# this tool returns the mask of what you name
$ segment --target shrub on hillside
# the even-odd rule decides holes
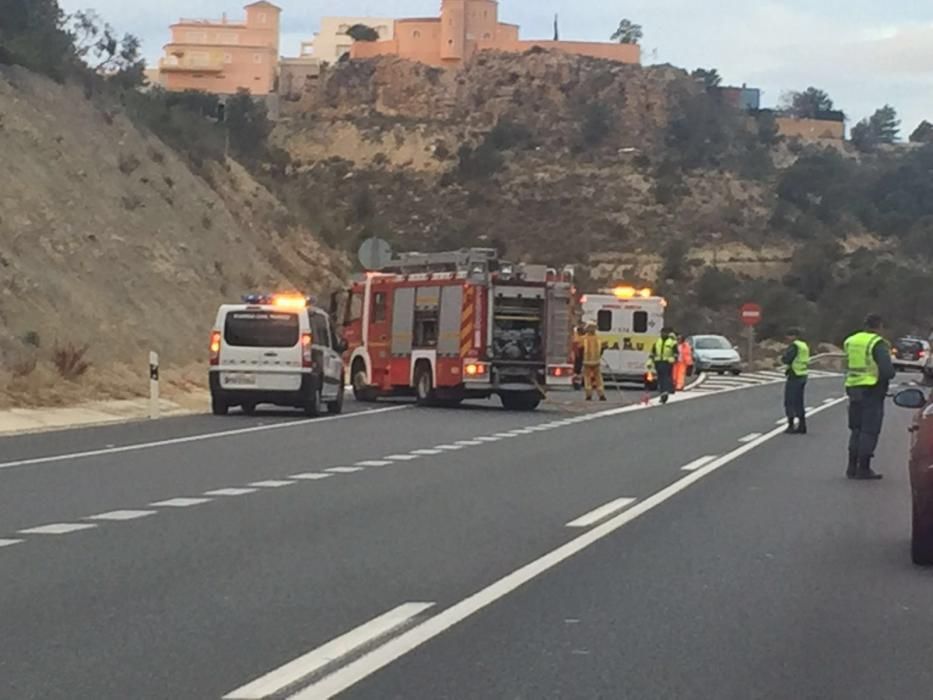
[[[736,295],[740,285],[739,280],[733,272],[715,267],[707,267],[700,276],[696,286],[697,301],[700,305],[713,310],[719,310],[729,305],[734,305],[738,301]]]
[[[86,356],[89,350],[89,345],[79,345],[72,343],[67,343],[63,345],[56,345],[53,351],[53,363],[61,377],[70,381],[76,380],[85,374],[92,367]]]
[[[582,143],[586,148],[594,148],[602,144],[612,131],[614,123],[613,115],[609,107],[600,102],[591,102],[584,107],[580,132]]]
[[[458,158],[457,173],[462,180],[478,180],[490,178],[504,167],[504,160],[501,154],[489,143],[485,141],[474,149],[466,144],[462,145],[458,151]]]
[[[486,140],[490,145],[498,150],[523,149],[529,148],[532,144],[532,133],[526,125],[504,118],[500,118],[496,125],[486,136]]]

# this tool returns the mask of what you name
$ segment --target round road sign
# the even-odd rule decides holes
[[[747,303],[741,307],[740,313],[742,323],[747,326],[756,326],[762,321],[762,310],[760,305],[753,303]]]

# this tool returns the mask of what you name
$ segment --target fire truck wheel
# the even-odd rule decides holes
[[[418,405],[427,406],[434,404],[435,394],[433,384],[433,379],[430,366],[421,363],[416,371],[415,380],[416,398]]]
[[[353,366],[351,375],[354,394],[354,398],[359,402],[372,402],[376,401],[377,395],[376,391],[367,385],[365,366],[361,361],[356,361]]]
[[[535,392],[507,392],[500,395],[503,406],[506,410],[513,411],[533,411],[537,409],[541,401],[541,397],[539,393]]]

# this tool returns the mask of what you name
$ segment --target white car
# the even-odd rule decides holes
[[[931,355],[931,347],[928,341],[913,337],[904,337],[897,340],[892,347],[892,361],[895,368],[900,371],[926,371]]]
[[[693,349],[695,372],[715,372],[721,375],[728,373],[738,376],[742,371],[742,359],[736,347],[725,337],[717,335],[698,335],[687,339]]]
[[[240,406],[245,414],[253,414],[260,403],[301,408],[310,416],[319,416],[325,404],[330,413],[338,414],[343,411],[344,389],[344,364],[341,354],[346,351],[346,342],[336,335],[328,314],[302,297],[294,295],[253,296],[244,297],[244,303],[220,306],[211,336],[209,379],[213,414],[225,416],[231,407]]]

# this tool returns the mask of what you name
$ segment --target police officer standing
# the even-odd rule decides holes
[[[803,435],[807,434],[807,425],[805,403],[805,393],[809,372],[810,350],[808,345],[801,337],[801,332],[797,329],[790,329],[787,335],[789,346],[781,358],[786,368],[786,378],[784,406],[788,422],[787,434],[794,434]]]
[[[655,342],[650,354],[650,359],[654,366],[657,377],[658,387],[661,394],[660,398],[663,405],[668,402],[670,394],[675,393],[673,369],[678,359],[678,345],[676,336],[671,328],[666,327],[661,330],[661,337]]]
[[[891,358],[890,348],[881,335],[884,323],[879,315],[870,315],[865,322],[865,330],[856,333],[847,339],[844,346],[847,358],[846,389],[849,400],[849,420],[850,436],[847,478],[859,480],[878,480],[883,476],[873,471],[871,465],[883,425],[885,402],[889,384],[896,374]]]

